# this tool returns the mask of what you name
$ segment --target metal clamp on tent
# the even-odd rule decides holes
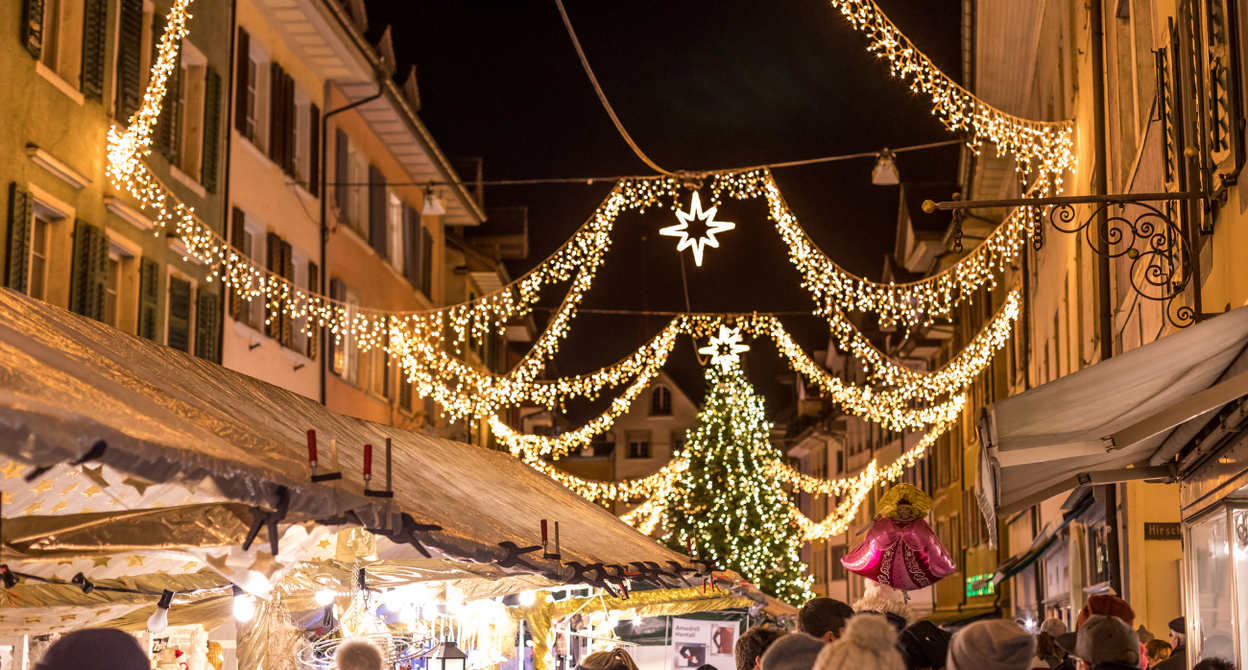
[[[278,523],[286,517],[290,500],[290,495],[287,487],[279,485],[274,491],[278,501],[275,511],[266,511],[258,507],[250,507],[253,520],[242,547],[243,551],[248,551],[256,538],[262,526],[267,528],[272,554],[275,558],[278,554],[279,535],[277,528]]]
[[[425,524],[417,523],[407,512],[400,515],[401,522],[398,528],[393,530],[377,529],[369,529],[372,533],[386,537],[395,542],[408,544],[412,546],[426,558],[432,558],[431,554],[421,541],[417,539],[415,532],[430,532],[443,530],[442,526],[431,524]]]
[[[541,546],[521,547],[510,541],[505,541],[498,544],[498,546],[506,549],[508,553],[506,557],[496,562],[499,567],[508,568],[519,566],[536,572],[535,566],[534,566],[521,559],[522,555],[534,552],[543,548]]]

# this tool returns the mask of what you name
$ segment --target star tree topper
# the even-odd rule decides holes
[[[712,356],[711,365],[719,365],[724,372],[733,365],[738,364],[740,359],[739,354],[749,350],[749,346],[742,344],[742,336],[739,328],[729,328],[724,325],[720,325],[719,334],[711,337],[708,346],[698,349],[699,353]]]
[[[699,193],[695,191],[692,195],[691,206],[689,212],[677,211],[676,216],[681,222],[661,229],[659,234],[667,236],[680,237],[677,248],[678,253],[691,247],[693,251],[696,266],[701,266],[704,250],[707,245],[718,248],[719,244],[715,236],[718,233],[734,229],[736,223],[724,221],[716,221],[714,217],[717,211],[717,207],[712,207],[704,211],[701,206]],[[689,224],[695,220],[705,221],[706,230],[703,236],[695,238],[689,235]]]

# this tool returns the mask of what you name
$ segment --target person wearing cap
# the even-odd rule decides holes
[[[1141,659],[1140,644],[1137,634],[1128,624],[1118,617],[1094,613],[1083,620],[1076,633],[1069,633],[1058,638],[1059,645],[1069,650],[1073,647],[1073,655],[1080,660],[1082,665],[1092,670],[1137,670]]]
[[[949,670],[1030,670],[1035,652],[1035,638],[1025,629],[1012,621],[998,619],[981,621],[970,624],[954,635],[950,643],[945,668]]]
[[[1186,633],[1185,617],[1179,617],[1170,621],[1168,625],[1169,631],[1169,640],[1173,648],[1169,657],[1153,667],[1157,670],[1187,670],[1188,666],[1187,656],[1185,647]]]
[[[786,635],[772,643],[762,657],[761,670],[812,670],[819,655],[825,645],[823,641],[804,633],[797,632]]]

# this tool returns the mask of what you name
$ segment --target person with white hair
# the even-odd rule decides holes
[[[381,650],[372,640],[362,638],[349,638],[338,645],[334,657],[334,670],[384,670],[384,658]]]

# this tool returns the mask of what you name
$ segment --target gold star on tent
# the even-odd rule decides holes
[[[705,245],[718,248],[719,244],[715,236],[718,233],[734,229],[736,223],[713,220],[718,208],[714,206],[703,212],[699,194],[695,191],[692,195],[691,207],[688,212],[677,211],[676,215],[680,223],[660,229],[660,235],[680,237],[676,250],[680,252],[688,248],[692,248],[696,266],[701,266]],[[689,235],[689,224],[696,220],[705,222],[706,230],[703,235],[695,238]]]
[[[7,480],[11,478],[19,477],[21,473],[21,467],[15,460],[9,462],[4,468],[0,469],[0,475],[3,475],[4,480]]]
[[[35,493],[40,493],[45,492],[51,489],[52,483],[50,479],[44,479],[34,486],[32,489]]]
[[[76,620],[77,616],[76,614],[66,614],[61,616],[61,621],[63,622]]]
[[[267,577],[270,577],[282,567],[274,560],[273,555],[262,551],[257,551],[255,560],[250,567],[251,570],[263,574]]]
[[[54,505],[48,513],[55,513],[68,507],[66,501],[61,501]]]
[[[142,496],[145,495],[146,489],[153,485],[152,483],[143,481],[132,477],[128,477],[121,482],[132,487]]]
[[[76,489],[79,483],[75,482],[69,486],[64,489],[59,495],[66,496],[71,492]]]
[[[98,556],[92,558],[93,567],[107,567],[112,557],[106,556]]]
[[[710,364],[719,366],[725,371],[731,366],[739,363],[740,358],[739,354],[750,349],[747,345],[742,344],[742,336],[739,328],[728,328],[727,326],[721,325],[717,336],[711,336],[708,346],[698,349],[699,353],[712,356]]]
[[[128,566],[133,567],[137,567],[142,565],[146,557],[135,555],[131,555],[125,559]]]
[[[323,549],[327,548],[331,545],[330,540],[326,539],[322,539],[318,544],[318,548]]]
[[[231,574],[235,571],[226,565],[227,556],[215,557],[211,555],[207,555],[204,560],[213,568],[221,574]]]
[[[104,478],[102,473],[104,465],[97,466],[93,468],[86,465],[81,465],[79,471],[101,489],[106,488],[110,485]]]
[[[28,516],[37,511],[41,508],[42,504],[41,502],[37,502],[27,507],[24,511],[24,515]]]
[[[0,492],[0,503],[5,505],[13,503],[14,499],[14,494],[7,492]]]
[[[199,564],[195,561],[191,561],[182,566],[181,570],[188,571],[195,568]]]

